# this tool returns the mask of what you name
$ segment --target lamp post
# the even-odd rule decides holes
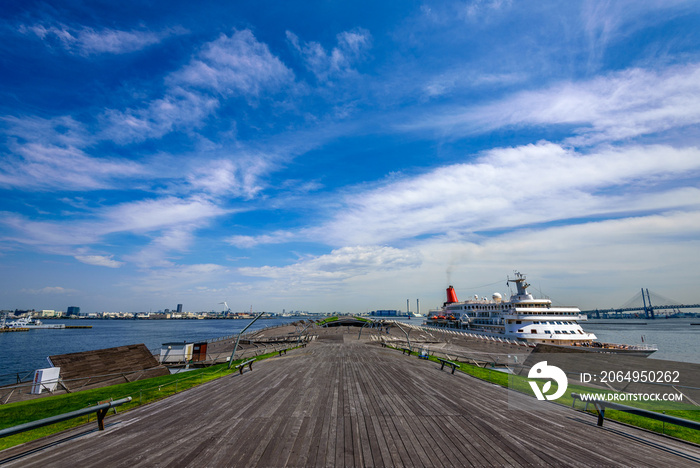
[[[236,342],[229,360],[228,369],[230,369],[232,365],[234,358],[235,353],[237,349],[240,338],[243,333],[257,320],[266,312],[261,312],[258,316],[253,319],[237,336]]]

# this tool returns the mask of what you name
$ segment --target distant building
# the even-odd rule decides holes
[[[395,310],[378,310],[370,312],[370,315],[375,316],[387,316],[394,317],[399,315],[399,311]]]
[[[177,307],[177,311],[175,311],[179,314],[183,313],[182,312],[183,306],[182,304],[178,304]]]
[[[79,316],[80,314],[80,307],[74,306],[70,306],[67,308],[66,315],[69,316]]]

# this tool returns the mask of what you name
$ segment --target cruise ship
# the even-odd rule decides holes
[[[578,322],[588,320],[577,307],[565,306],[561,307],[553,306],[550,299],[535,299],[527,290],[529,286],[524,275],[516,271],[513,279],[508,278],[508,283],[515,283],[516,291],[506,302],[499,293],[494,293],[491,299],[475,297],[469,300],[459,302],[453,285],[447,288],[447,300],[440,309],[432,310],[428,313],[425,325],[435,327],[445,327],[459,330],[486,337],[507,339],[534,345],[563,346],[593,351],[632,354],[647,356],[658,349],[650,346],[612,344],[598,342],[595,334],[586,332]]]

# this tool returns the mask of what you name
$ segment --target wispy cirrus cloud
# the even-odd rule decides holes
[[[400,128],[408,131],[433,130],[449,138],[457,138],[488,132],[499,128],[510,127],[561,125],[572,127],[574,135],[565,140],[570,144],[587,146],[604,142],[619,141],[700,123],[700,64],[694,64],[671,67],[658,71],[638,68],[630,69],[585,81],[560,83],[547,88],[534,91],[523,91],[490,104],[472,107],[454,108],[442,108],[438,113],[432,112]]]
[[[99,158],[91,157],[79,148],[69,147],[50,146],[34,143],[12,145],[13,154],[0,161],[0,183],[6,186],[23,190],[44,191],[60,190],[65,191],[80,191],[116,188],[124,178],[144,177],[147,170],[136,162],[111,158]]]
[[[146,106],[122,110],[110,109],[104,113],[105,130],[102,135],[122,143],[136,142],[151,138],[158,138],[177,130],[193,131],[201,127],[210,116],[214,114],[222,101],[234,97],[242,97],[248,99],[258,99],[265,93],[273,93],[294,80],[294,73],[271,53],[266,45],[258,41],[250,30],[241,30],[229,35],[222,34],[219,38],[203,45],[198,53],[189,64],[169,75],[165,80],[167,88],[164,96],[153,100]]]
[[[25,288],[19,291],[22,293],[37,294],[73,294],[79,291],[73,289],[56,286],[48,286],[43,288],[37,289],[28,289]]]
[[[218,99],[208,95],[177,87],[170,90],[164,97],[153,100],[145,107],[121,110],[111,109],[106,110],[101,118],[103,125],[103,129],[100,133],[101,139],[112,140],[121,144],[125,144],[160,138],[167,134],[180,129],[190,132],[195,131],[203,125],[205,120],[214,113],[220,103]]]
[[[209,289],[206,285],[220,283],[220,278],[228,272],[227,268],[221,265],[208,263],[185,265],[169,265],[164,268],[151,268],[144,276],[140,277],[137,283],[130,284],[130,289],[136,292],[143,292],[172,300],[173,296],[181,297],[185,295],[191,295],[195,298],[203,293],[200,288]],[[210,290],[209,293],[216,293],[216,290]],[[214,302],[210,305],[214,307]]]
[[[95,255],[76,255],[75,258],[79,261],[86,264],[98,266],[102,266],[110,268],[118,268],[124,264],[123,262],[117,261],[113,259],[113,256]]]
[[[44,25],[46,24],[20,25],[18,29],[20,33],[33,35],[50,45],[57,45],[72,54],[87,56],[101,54],[124,54],[134,52],[156,44],[171,35],[184,32],[179,29],[168,30],[157,32],[145,30],[133,30],[129,31],[105,28],[99,29],[83,26],[70,26],[59,23]]]
[[[582,154],[553,143],[542,142],[535,145],[490,150],[474,162],[441,167],[416,177],[409,177],[369,190],[363,190],[345,197],[343,209],[336,209],[331,221],[307,233],[335,245],[385,243],[429,235],[465,234],[579,218],[610,215],[620,216],[640,211],[662,211],[689,207],[698,208],[700,192],[696,186],[675,183],[667,186],[665,181],[700,172],[700,148],[678,149],[666,146],[633,147],[604,149],[588,154]]]
[[[83,214],[81,218],[67,219],[63,221],[36,221],[24,216],[8,213],[0,221],[11,232],[3,237],[5,241],[23,245],[29,245],[47,252],[72,256],[83,263],[113,268],[121,266],[123,262],[116,260],[111,256],[91,252],[91,246],[103,243],[108,236],[126,233],[140,236],[147,245],[141,249],[142,256],[126,253],[121,258],[143,266],[149,263],[158,267],[169,264],[167,257],[172,251],[185,251],[193,239],[192,233],[213,219],[230,212],[210,201],[198,198],[182,199],[174,196],[123,203],[98,209]],[[134,250],[138,249],[138,243],[134,241]]]
[[[186,177],[191,189],[216,196],[229,195],[251,199],[263,189],[261,180],[272,168],[269,155],[253,154],[255,155],[243,154],[233,159],[217,159],[206,162],[192,170]]]
[[[336,36],[337,44],[329,53],[319,42],[302,42],[299,37],[290,31],[286,32],[287,39],[295,50],[299,53],[304,60],[306,67],[316,76],[319,81],[325,81],[334,77],[355,73],[354,65],[363,58],[371,47],[372,37],[368,30],[359,28],[354,30],[341,32]]]
[[[300,235],[289,231],[277,231],[270,234],[266,234],[257,236],[239,235],[232,236],[226,239],[227,242],[232,245],[239,248],[250,248],[259,245],[285,243],[300,238]]]
[[[296,263],[281,267],[264,266],[260,267],[246,267],[237,269],[240,273],[246,276],[255,276],[285,281],[293,284],[315,282],[331,282],[345,280],[352,277],[365,275],[371,272],[380,271],[388,271],[401,268],[420,266],[421,259],[417,252],[389,247],[388,246],[365,246],[345,247],[333,250],[329,254],[304,258]]]
[[[215,40],[204,45],[196,56],[188,65],[170,75],[167,81],[172,85],[212,91],[224,96],[239,95],[250,97],[259,97],[263,92],[274,91],[294,80],[294,73],[278,58],[271,53],[267,45],[258,41],[249,29],[237,31],[230,35],[222,34]]]

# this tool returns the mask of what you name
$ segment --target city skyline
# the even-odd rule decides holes
[[[700,303],[695,287],[700,250],[700,5],[693,1],[547,2],[526,3],[510,0],[380,2],[225,2],[123,2],[118,5],[63,1],[60,8],[32,0],[1,5],[0,92],[0,273],[0,309],[61,309],[76,304],[84,312],[107,310],[143,311],[181,302],[193,310],[214,310],[226,301],[232,310],[307,310],[314,313],[401,309],[418,298],[424,312],[443,303],[446,286],[454,284],[459,299],[508,292],[505,279],[516,270],[526,274],[535,294],[584,309],[620,306],[644,287],[682,303]]]

